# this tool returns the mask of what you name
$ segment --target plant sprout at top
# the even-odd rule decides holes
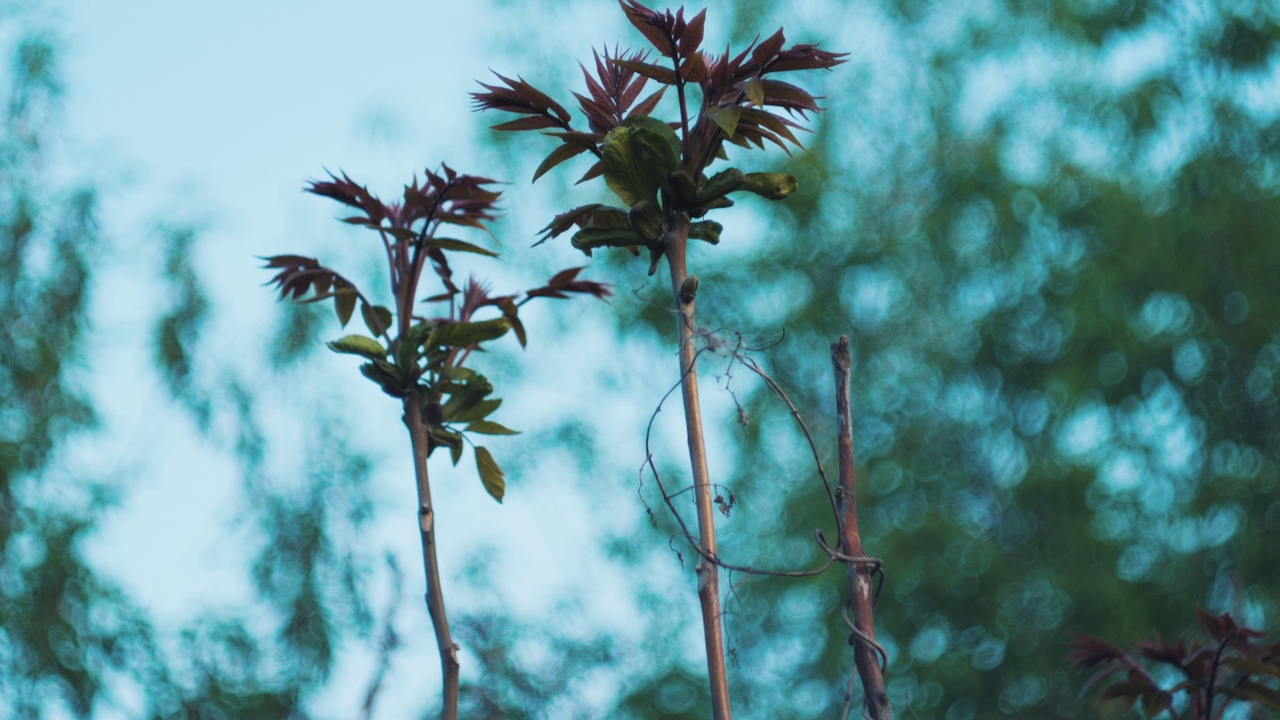
[[[697,220],[713,209],[733,205],[727,195],[744,190],[772,200],[781,200],[796,190],[795,177],[781,173],[744,172],[733,166],[708,177],[706,170],[716,159],[726,159],[725,142],[745,148],[763,148],[766,140],[790,152],[788,144],[802,147],[792,130],[802,127],[791,118],[821,111],[813,94],[775,78],[778,74],[800,70],[833,68],[844,55],[825,51],[812,44],[798,44],[786,49],[782,30],[736,54],[727,48],[720,56],[701,51],[706,10],[686,20],[684,10],[656,12],[632,0],[620,3],[630,22],[644,35],[663,62],[650,62],[648,51],[595,55],[594,74],[583,67],[587,95],[573,93],[587,121],[587,131],[573,128],[571,114],[560,104],[519,77],[515,80],[495,73],[501,84],[481,84],[485,91],[473,93],[477,108],[502,110],[526,116],[493,126],[500,131],[539,130],[561,142],[535,170],[534,181],[560,163],[587,152],[596,158],[579,182],[602,176],[626,208],[589,203],[560,214],[543,230],[545,240],[577,227],[571,243],[586,253],[601,246],[650,249],[650,275],[664,254],[663,225],[678,213]],[[668,87],[674,87],[679,109],[679,119],[664,121],[652,116]],[[719,241],[721,225],[705,220],[691,223],[688,236],[714,244]],[[650,79],[663,86],[640,100]],[[690,88],[699,89],[695,116]]]
[[[387,394],[402,399],[415,394],[428,434],[428,453],[438,447],[448,447],[455,465],[462,455],[467,434],[510,434],[516,432],[487,418],[502,402],[490,396],[494,388],[487,378],[464,364],[481,345],[513,331],[522,346],[527,342],[526,330],[518,317],[518,308],[535,297],[564,298],[576,293],[605,298],[611,293],[602,283],[578,279],[581,267],[558,271],[545,285],[518,294],[493,295],[486,284],[470,278],[461,288],[454,281],[448,254],[461,252],[497,257],[497,253],[471,242],[438,235],[447,226],[488,231],[500,193],[486,188],[496,181],[457,173],[445,165],[440,174],[427,171],[424,179],[405,186],[401,202],[384,202],[344,174],[309,183],[306,191],[332,199],[359,212],[342,221],[374,230],[384,245],[393,302],[386,306],[373,302],[350,280],[312,258],[295,255],[266,257],[267,268],[279,270],[271,280],[283,298],[309,303],[332,298],[339,322],[345,327],[359,304],[362,319],[370,334],[350,334],[327,344],[332,351],[364,358],[360,371]],[[484,447],[475,447],[477,466],[486,490],[500,501],[505,487],[502,472]],[[440,282],[440,290],[421,300],[442,308],[431,316],[415,313],[422,272],[428,264]],[[496,317],[477,319],[478,312],[493,307]]]

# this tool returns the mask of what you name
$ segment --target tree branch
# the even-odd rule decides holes
[[[846,562],[850,594],[849,604],[853,615],[853,632],[849,641],[854,647],[855,664],[864,689],[864,708],[871,720],[891,720],[892,716],[874,636],[871,568],[866,563]],[[839,488],[837,492],[841,524],[840,549],[845,556],[856,557],[864,556],[857,522],[856,483],[852,434],[850,379],[852,360],[848,336],[842,336],[832,347],[832,357],[835,373],[838,427]]]
[[[419,519],[426,583],[426,603],[436,638],[442,667],[443,687],[442,720],[458,720],[459,675],[458,646],[453,640],[446,614],[437,561],[434,521],[435,515],[432,503],[428,478],[427,458],[429,449],[427,429],[422,418],[419,391],[416,387],[404,399],[404,420],[409,429],[413,449],[419,505]]]
[[[717,556],[714,517],[714,506],[702,428],[697,381],[696,361],[697,351],[694,345],[696,276],[688,276],[686,261],[689,219],[685,214],[677,212],[668,220],[665,235],[665,250],[671,275],[673,294],[678,312],[678,337],[681,380],[689,452],[696,499],[701,557],[696,567],[698,593],[701,606],[714,720],[732,720],[721,615],[717,565],[704,559]]]

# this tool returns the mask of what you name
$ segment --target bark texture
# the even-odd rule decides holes
[[[856,478],[852,436],[850,379],[852,359],[848,336],[842,336],[832,348],[837,394],[839,479],[838,509],[841,519],[840,551],[845,557],[855,559],[845,561],[847,571],[854,631],[849,639],[854,648],[855,664],[864,692],[864,708],[866,715],[874,720],[890,720],[892,715],[874,638],[872,571],[864,555],[858,527],[856,496]]]

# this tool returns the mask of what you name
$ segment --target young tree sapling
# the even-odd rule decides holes
[[[419,506],[417,510],[427,588],[426,602],[436,637],[444,679],[442,719],[457,720],[460,667],[445,608],[437,561],[434,505],[431,496],[426,458],[437,448],[447,448],[455,466],[470,443],[483,488],[500,503],[505,493],[505,475],[487,448],[473,443],[470,435],[503,435],[517,432],[488,418],[501,404],[489,379],[466,364],[481,344],[514,332],[522,347],[528,339],[517,312],[520,306],[536,297],[565,298],[577,293],[606,298],[611,292],[601,283],[578,279],[581,268],[569,268],[554,275],[545,285],[519,294],[494,296],[486,285],[471,278],[461,288],[454,282],[448,254],[469,253],[497,258],[497,253],[474,243],[439,235],[446,225],[486,231],[500,193],[489,189],[494,180],[457,173],[444,165],[440,174],[426,170],[424,182],[405,185],[402,202],[384,202],[345,175],[311,183],[306,191],[332,199],[358,212],[343,221],[373,230],[383,243],[393,299],[389,306],[376,304],[350,280],[314,259],[293,254],[266,258],[266,267],[278,271],[271,281],[285,298],[310,303],[332,298],[339,322],[345,327],[358,307],[369,334],[350,334],[328,343],[330,350],[363,358],[360,372],[401,404],[412,447]],[[421,300],[443,309],[440,315],[424,316],[416,312],[421,275],[428,264],[440,282],[440,291]],[[497,314],[485,320],[477,316],[488,307]]]
[[[708,54],[701,51],[706,10],[686,20],[683,10],[656,12],[633,0],[619,0],[625,15],[659,54],[661,62],[649,62],[648,51],[596,55],[593,75],[583,67],[588,95],[574,94],[587,121],[587,130],[575,129],[567,109],[523,80],[497,75],[499,82],[473,94],[478,108],[509,111],[524,117],[494,126],[499,131],[539,130],[561,141],[535,171],[534,180],[568,159],[589,152],[595,159],[579,182],[601,177],[625,207],[591,203],[560,213],[544,230],[543,241],[577,228],[570,242],[588,255],[597,247],[622,247],[635,254],[647,249],[651,276],[666,256],[678,319],[679,366],[698,521],[697,587],[701,606],[714,718],[721,720],[731,717],[721,619],[712,484],[708,472],[699,402],[694,335],[698,277],[687,270],[686,249],[689,238],[718,244],[723,226],[704,218],[710,210],[733,205],[729,195],[740,190],[778,201],[796,191],[796,178],[786,173],[746,172],[733,166],[709,176],[706,170],[718,159],[727,159],[726,143],[748,149],[772,142],[787,151],[787,143],[800,146],[792,130],[801,126],[775,109],[803,117],[821,111],[813,94],[775,78],[779,73],[812,69],[828,69],[843,62],[842,56],[805,43],[786,48],[782,30],[738,53]],[[667,88],[674,88],[679,116],[668,123],[654,116]],[[640,94],[651,79],[663,87],[641,99]]]

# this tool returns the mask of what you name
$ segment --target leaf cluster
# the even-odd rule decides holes
[[[1127,651],[1097,638],[1083,636],[1073,644],[1075,651],[1070,657],[1078,668],[1089,670],[1097,668],[1086,684],[1086,691],[1095,685],[1105,684],[1098,696],[1099,701],[1117,701],[1129,709],[1140,702],[1144,717],[1152,718],[1166,711],[1174,718],[1181,717],[1176,708],[1186,706],[1190,718],[1198,720],[1221,717],[1230,701],[1241,702],[1280,712],[1280,642],[1259,643],[1266,633],[1239,624],[1228,612],[1216,616],[1197,608],[1198,622],[1211,641],[1179,639],[1176,643],[1157,641],[1140,643],[1135,651]],[[1141,661],[1144,660],[1173,668],[1183,679],[1165,690]],[[1217,694],[1225,698],[1219,711],[1214,713],[1214,699]],[[1178,694],[1186,695],[1186,703],[1175,702]]]
[[[415,179],[404,188],[403,201],[384,202],[344,174],[310,184],[307,190],[360,211],[342,220],[377,232],[386,254],[393,299],[387,306],[373,302],[349,279],[311,257],[281,255],[265,258],[266,268],[278,271],[268,284],[278,287],[280,298],[309,304],[332,298],[339,323],[345,328],[358,307],[368,334],[348,334],[327,344],[332,351],[365,359],[359,371],[393,398],[416,398],[428,435],[428,454],[441,446],[448,449],[455,466],[462,456],[468,433],[498,435],[517,432],[488,418],[500,405],[491,381],[465,364],[473,352],[511,332],[524,347],[528,334],[519,317],[519,307],[533,298],[566,298],[579,293],[604,298],[612,294],[604,284],[579,278],[582,267],[559,271],[543,285],[517,294],[493,295],[487,285],[472,278],[459,287],[454,281],[448,254],[460,252],[496,257],[498,253],[470,242],[437,235],[446,224],[487,231],[499,193],[485,188],[494,180],[459,174],[444,165],[440,175],[427,170],[425,183]],[[487,449],[475,447],[476,464],[487,491],[500,502],[504,491],[503,473]],[[426,316],[415,312],[421,274],[428,265],[441,283],[440,291],[421,300],[444,309],[438,315]],[[483,319],[477,315],[490,307],[495,316]]]
[[[772,143],[789,152],[788,144],[802,147],[793,130],[803,128],[791,118],[821,111],[814,96],[797,86],[775,79],[776,73],[830,68],[843,62],[843,55],[825,51],[810,43],[785,47],[783,29],[735,54],[727,47],[721,56],[701,51],[706,10],[686,20],[684,10],[656,12],[633,0],[619,2],[629,21],[646,39],[664,62],[649,62],[647,52],[595,54],[595,75],[583,68],[588,94],[574,93],[590,131],[575,130],[566,108],[521,78],[513,80],[497,73],[499,84],[480,83],[485,91],[472,94],[477,108],[501,110],[525,116],[492,127],[501,131],[540,130],[561,142],[535,170],[534,181],[558,164],[589,151],[596,159],[578,183],[601,176],[626,207],[588,204],[560,213],[543,231],[542,241],[576,228],[571,244],[588,254],[596,247],[623,247],[637,255],[641,246],[650,249],[650,275],[664,254],[663,240],[665,224],[678,212],[697,220],[713,209],[733,205],[729,194],[744,190],[772,200],[783,200],[797,189],[795,177],[780,173],[747,172],[731,167],[708,177],[707,168],[717,159],[728,159],[725,143],[749,149]],[[680,118],[666,122],[653,116],[667,87],[675,88]],[[718,244],[722,227],[713,221],[692,222],[689,237]],[[637,103],[648,80],[664,86]],[[690,119],[691,90],[697,88],[700,98],[696,116]]]

